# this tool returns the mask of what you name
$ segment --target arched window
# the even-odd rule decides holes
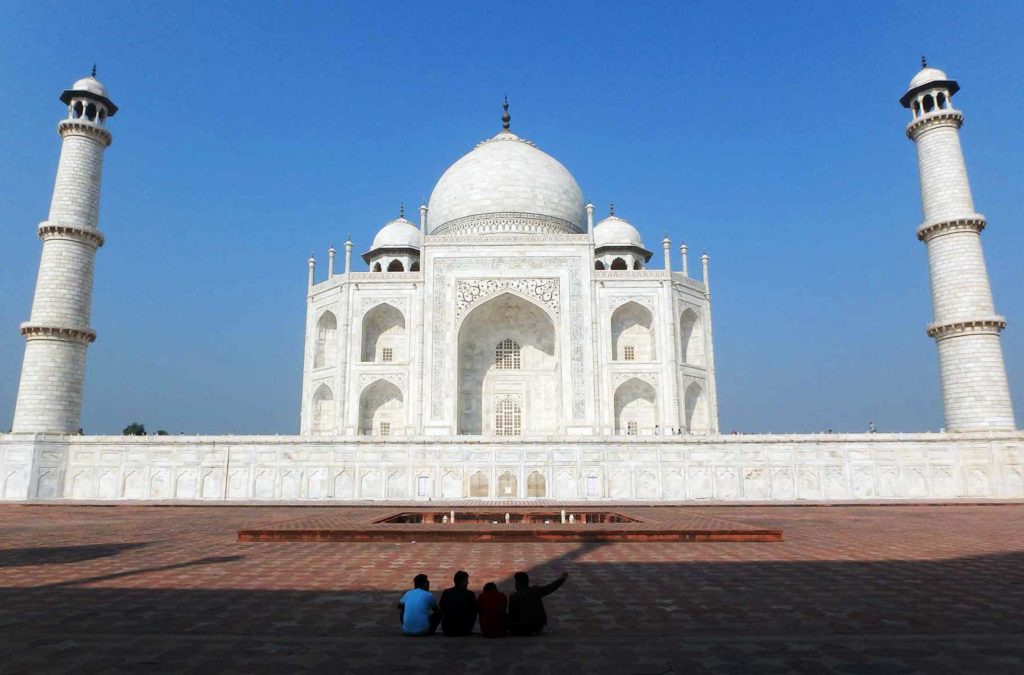
[[[382,303],[369,310],[362,318],[362,338],[361,361],[366,362],[383,362],[385,358],[385,349],[390,349],[391,362],[406,360],[407,349],[406,321],[403,314],[395,307],[386,303]]]
[[[86,106],[85,113],[86,118],[91,121],[95,120],[96,116],[96,106],[91,103]]]
[[[605,268],[604,264],[602,261],[598,260],[595,263],[595,270],[604,270]]]
[[[691,434],[700,434],[707,433],[708,429],[706,402],[706,397],[702,388],[697,382],[693,382],[685,389],[684,404],[684,419],[687,431]]]
[[[335,365],[337,325],[336,316],[328,310],[320,318],[317,324],[314,364],[314,368],[319,368]]]
[[[522,417],[520,405],[515,400],[509,399],[504,399],[497,404],[495,418],[495,435],[500,436],[520,436]]]
[[[935,107],[934,100],[931,94],[927,94],[923,99],[924,103],[924,112],[928,113],[933,111]]]
[[[635,260],[634,261],[633,268],[634,270],[638,270],[642,269],[639,259]]]
[[[83,105],[81,101],[75,101],[73,108],[73,117],[77,119],[82,117],[83,113]]]
[[[378,380],[365,388],[359,398],[359,434],[384,436],[401,434],[404,416],[404,400],[401,390],[394,384],[385,380]]]
[[[537,471],[533,471],[528,477],[527,482],[527,497],[538,498],[542,498],[546,496],[546,480],[543,474]]]
[[[326,433],[331,431],[333,406],[333,393],[329,386],[325,384],[321,384],[315,392],[312,401],[312,418],[311,431],[314,433]]]
[[[404,272],[404,267],[401,261],[397,259],[390,261],[387,270],[389,272]]]
[[[497,369],[506,370],[517,370],[521,369],[521,349],[519,344],[510,338],[505,338],[496,347],[495,365]]]
[[[624,259],[617,257],[612,261],[610,268],[612,270],[627,270],[628,268],[626,263]]]
[[[379,261],[375,263],[372,269],[373,272],[382,272],[382,267]]]
[[[489,496],[489,483],[487,474],[483,471],[477,471],[470,477],[470,497],[485,497]]]
[[[509,498],[517,496],[517,482],[515,477],[510,471],[506,471],[498,478],[498,494],[495,496]]]
[[[937,103],[937,107],[941,109],[946,109],[948,106],[948,102],[945,93],[939,92],[936,97]]]
[[[418,260],[415,261],[411,263],[410,270],[411,272],[415,272],[420,271],[420,264]]]
[[[912,107],[913,109],[913,113],[914,117],[916,117],[920,115],[920,106],[919,101],[915,100]]]
[[[681,349],[680,358],[681,362],[693,365],[705,366],[704,354],[704,340],[701,322],[699,317],[693,309],[688,308],[682,312],[680,322]]]
[[[612,360],[651,361],[656,360],[655,339],[653,325],[653,314],[649,309],[635,302],[630,301],[617,308],[611,315]]]

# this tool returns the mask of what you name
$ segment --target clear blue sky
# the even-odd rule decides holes
[[[107,152],[100,221],[108,242],[98,253],[93,322],[100,339],[89,350],[83,423],[88,434],[116,432],[133,420],[176,433],[293,433],[298,429],[307,257],[351,236],[362,253],[380,224],[427,196],[446,167],[498,128],[502,94],[512,101],[513,128],[563,162],[601,211],[608,202],[640,228],[650,249],[664,233],[710,255],[721,424],[724,431],[859,431],[873,418],[882,430],[935,430],[943,424],[935,347],[923,331],[931,316],[925,248],[914,236],[920,213],[914,146],[903,134],[909,114],[897,104],[923,53],[964,87],[954,101],[967,115],[962,137],[976,203],[990,221],[983,239],[997,307],[1010,320],[1003,341],[1018,421],[1024,420],[1024,199],[1022,3],[907,2],[847,3],[517,3],[62,3],[5,1],[0,29],[0,74],[8,102],[0,121],[5,147],[0,164],[0,427],[12,418],[23,347],[17,325],[28,318],[40,247],[34,227],[46,217],[59,151],[54,125],[65,114],[57,95],[97,62],[98,73],[122,111],[109,123],[115,140]]]

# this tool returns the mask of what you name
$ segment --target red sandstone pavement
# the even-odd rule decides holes
[[[791,507],[677,507],[679,516],[716,518],[785,531],[782,543],[237,543],[236,530],[331,513],[359,518],[358,507],[205,507],[0,505],[0,672],[324,672],[553,673],[769,673],[794,671],[852,673],[1024,673],[1024,505],[1002,505]],[[536,638],[405,638],[398,636],[395,603],[416,572],[427,572],[439,591],[460,567],[470,572],[474,590],[493,579],[507,590],[512,572],[524,568],[542,583],[564,569],[571,573],[568,583],[546,601],[551,621],[547,635]]]

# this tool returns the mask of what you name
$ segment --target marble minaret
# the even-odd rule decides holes
[[[1015,424],[999,334],[1007,323],[995,310],[979,235],[986,225],[985,217],[975,211],[959,138],[959,131],[964,119],[962,112],[953,108],[951,99],[960,87],[941,70],[928,67],[922,57],[922,69],[912,80],[900,103],[912,111],[912,119],[906,130],[907,136],[916,143],[924,220],[917,231],[917,237],[927,245],[934,317],[927,330],[938,346],[946,430],[951,431],[1004,430],[1015,429]]]
[[[67,117],[56,126],[63,142],[48,219],[38,226],[43,245],[30,319],[20,326],[26,346],[12,430],[16,433],[74,433],[80,429],[86,350],[97,336],[90,323],[95,252],[105,241],[98,227],[98,215],[103,155],[113,139],[105,124],[118,110],[108,98],[104,86],[95,78],[95,68],[92,76],[79,80],[59,97],[67,106]]]

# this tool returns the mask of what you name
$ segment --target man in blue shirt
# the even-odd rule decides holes
[[[420,636],[431,635],[435,633],[441,620],[441,614],[433,595],[429,590],[429,580],[426,574],[417,574],[413,581],[414,588],[403,595],[398,605],[403,634],[411,636]]]

